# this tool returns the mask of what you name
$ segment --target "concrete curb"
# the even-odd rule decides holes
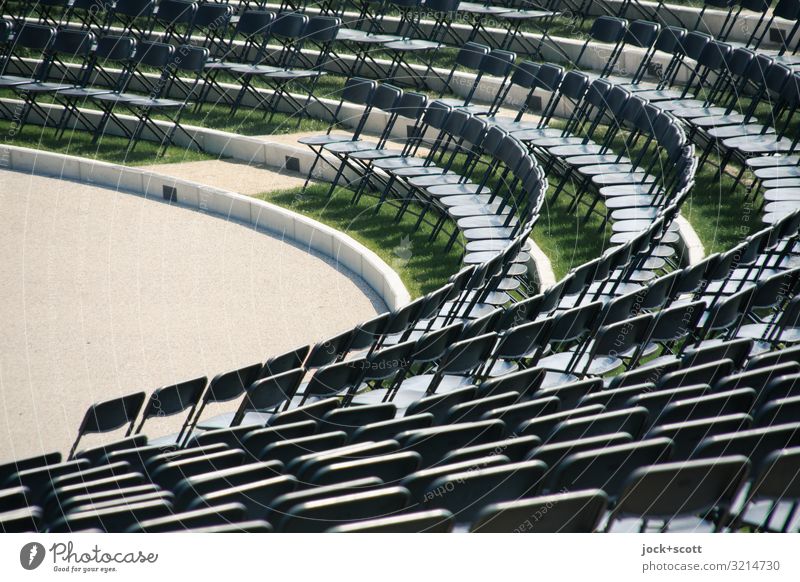
[[[299,246],[309,252],[313,251],[334,261],[335,265],[347,269],[362,278],[383,300],[391,311],[410,302],[410,296],[397,273],[376,254],[346,234],[314,220],[268,202],[186,180],[165,176],[157,172],[72,156],[7,145],[1,145],[0,150],[0,168],[92,184],[188,207],[242,223],[262,232],[278,236]]]
[[[675,221],[678,226],[678,233],[683,243],[684,253],[689,265],[693,265],[698,263],[704,258],[706,253],[702,242],[696,232],[687,219],[679,214],[676,218]]]
[[[540,291],[547,289],[556,283],[556,277],[551,262],[547,256],[538,245],[537,246],[532,237],[529,238],[530,248],[529,252],[530,256],[530,260],[527,265],[529,274],[534,278],[538,285]]]

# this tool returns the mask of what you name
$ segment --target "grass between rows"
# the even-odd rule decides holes
[[[385,204],[376,212],[376,198],[364,196],[355,204],[351,204],[352,191],[338,187],[332,196],[328,197],[329,185],[316,183],[303,192],[301,188],[263,193],[256,197],[292,210],[319,221],[347,234],[374,252],[398,273],[412,297],[417,297],[442,286],[460,267],[461,250],[457,245],[451,250],[446,250],[447,237],[442,233],[432,242],[428,241],[430,227],[426,224],[415,231],[416,218],[407,212],[398,223],[394,221],[395,209]]]

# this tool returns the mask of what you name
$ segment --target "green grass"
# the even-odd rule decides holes
[[[541,215],[533,231],[533,239],[549,259],[557,281],[563,278],[571,269],[598,257],[610,246],[609,240],[611,233],[609,224],[601,232],[600,228],[601,220],[596,214],[592,216],[587,224],[583,222],[583,213],[571,214],[567,212],[569,201],[567,194],[571,195],[574,190],[568,186],[559,196],[554,204],[545,203],[542,208]],[[548,193],[552,193],[553,187]]]
[[[5,144],[59,153],[127,165],[139,165],[159,163],[169,163],[216,159],[217,156],[211,156],[205,153],[176,146],[168,147],[164,156],[158,157],[159,145],[153,142],[140,141],[132,152],[128,152],[128,139],[120,137],[105,136],[96,144],[92,144],[92,136],[88,132],[80,131],[67,132],[61,140],[55,138],[53,129],[30,124],[19,130],[15,124],[9,121],[1,120],[0,125],[0,133]]]
[[[460,268],[461,251],[457,244],[450,252],[445,249],[447,237],[440,234],[433,243],[428,241],[429,227],[425,225],[417,231],[412,230],[416,219],[407,213],[398,224],[394,222],[395,209],[385,204],[375,215],[375,199],[365,196],[355,205],[350,204],[352,192],[343,188],[337,189],[331,198],[327,198],[328,184],[311,185],[304,193],[301,188],[260,194],[258,198],[292,210],[319,221],[347,234],[374,252],[398,273],[412,297],[418,297],[443,285],[449,277]]]
[[[761,215],[759,208],[761,204],[760,195],[754,200],[745,200],[746,186],[741,183],[734,191],[732,177],[726,173],[721,179],[716,176],[716,169],[707,162],[696,175],[696,183],[690,196],[681,208],[681,213],[690,223],[701,240],[707,254],[723,251],[729,249],[760,228],[764,226],[760,219]],[[738,172],[738,168],[732,167],[728,170]],[[710,161],[717,161],[711,156]]]

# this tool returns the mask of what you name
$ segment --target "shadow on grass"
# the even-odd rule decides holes
[[[399,223],[394,222],[395,209],[385,204],[375,215],[376,199],[364,197],[355,205],[349,204],[353,192],[339,187],[331,198],[327,198],[328,185],[311,185],[304,194],[300,188],[261,194],[258,198],[285,207],[319,221],[347,234],[374,252],[399,274],[412,297],[417,297],[442,286],[460,267],[461,250],[456,247],[449,251],[445,250],[447,237],[442,234],[433,242],[427,241],[431,228],[425,225],[415,232],[413,228],[416,219],[407,213]]]
[[[159,144],[141,140],[133,152],[127,152],[128,140],[121,137],[105,136],[94,145],[91,140],[92,136],[88,132],[80,131],[67,132],[63,139],[56,139],[53,128],[44,128],[40,126],[27,125],[21,131],[10,121],[0,121],[0,133],[3,137],[2,142],[7,145],[11,145],[36,149],[127,165],[136,165],[183,162],[212,159],[217,158],[198,151],[175,146],[168,147],[164,156],[158,157]]]

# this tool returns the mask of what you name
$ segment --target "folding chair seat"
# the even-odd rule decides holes
[[[430,510],[398,515],[390,517],[362,521],[350,524],[337,526],[327,530],[334,533],[449,533],[453,526],[452,520],[453,516],[446,510]]]
[[[172,385],[165,386],[157,389],[151,394],[142,412],[141,419],[135,433],[141,433],[145,422],[152,417],[161,418],[174,415],[189,410],[188,414],[183,423],[181,429],[177,435],[171,435],[165,439],[159,439],[150,444],[171,443],[181,443],[187,428],[193,417],[197,406],[202,396],[208,381],[206,376]]]
[[[547,468],[545,464],[539,461],[526,461],[493,467],[455,473],[441,477],[432,483],[424,495],[426,508],[446,509],[452,513],[456,523],[471,523],[488,504],[506,501],[513,501],[536,494],[541,487],[541,480]]]
[[[227,504],[196,510],[177,513],[162,517],[144,520],[132,525],[127,529],[127,533],[141,533],[176,532],[190,529],[223,526],[243,521],[246,509],[241,503],[228,503]]]
[[[778,449],[768,456],[755,472],[752,484],[749,488],[742,507],[735,518],[731,529],[746,525],[759,531],[786,532],[796,532],[800,530],[800,516],[798,512],[798,498],[800,498],[800,447]]]
[[[105,509],[115,508],[147,502],[163,502],[171,505],[174,498],[171,492],[157,490],[136,495],[130,495],[123,498],[119,497],[112,497],[100,500],[95,498],[90,501],[85,501],[74,504],[72,510],[68,512],[64,512],[64,517],[68,518],[73,514],[79,514],[85,511],[99,511]],[[58,520],[51,520],[51,524]]]
[[[514,437],[502,440],[456,449],[447,454],[442,461],[442,465],[455,464],[472,459],[481,459],[495,455],[501,455],[505,457],[511,462],[520,462],[528,459],[529,453],[540,444],[540,439],[534,435],[525,437]]]
[[[223,470],[241,465],[245,458],[244,452],[239,449],[232,449],[207,455],[166,462],[154,468],[149,475],[153,482],[166,489],[172,489],[183,479],[189,476],[202,474],[211,471]]]
[[[486,507],[472,524],[470,531],[476,533],[590,533],[597,529],[608,505],[608,499],[602,490],[584,490],[529,498],[493,504]]]
[[[634,407],[563,420],[554,427],[547,440],[551,442],[556,441],[571,440],[604,434],[609,434],[619,432],[626,432],[636,438],[643,434],[648,415],[647,409],[642,407]]]
[[[790,396],[792,397],[780,398],[766,402],[759,409],[754,416],[754,426],[772,426],[795,421],[800,413],[800,396]]]
[[[422,468],[430,467],[441,460],[451,451],[456,449],[498,440],[505,435],[505,425],[500,420],[460,423],[455,425],[436,427],[406,431],[396,435],[395,439],[400,445],[402,450],[417,451],[422,457]]]
[[[298,484],[297,480],[291,476],[279,476],[263,480],[250,482],[246,484],[213,491],[196,498],[188,507],[189,511],[230,503],[241,503],[245,508],[245,519],[261,519],[266,514],[271,503],[275,498],[295,490]]]
[[[325,498],[301,503],[290,508],[279,524],[277,530],[286,533],[301,533],[322,532],[333,527],[369,519],[388,516],[405,508],[408,500],[408,491],[401,487],[388,487],[366,492]]]
[[[296,457],[313,452],[321,452],[344,445],[348,436],[342,430],[303,437],[278,441],[266,446],[263,450],[260,455],[261,460],[268,461],[278,460],[286,465]]]
[[[641,468],[633,473],[606,525],[606,531],[616,531],[628,528],[632,525],[640,531],[653,530],[652,521],[662,522],[657,531],[719,531],[725,523],[728,509],[749,471],[749,463],[746,458],[738,456],[728,456],[710,460],[702,460],[660,464]],[[705,515],[713,509],[718,512],[715,522],[710,522],[699,516]],[[633,525],[624,521],[634,521]]]
[[[218,417],[213,417],[207,420],[202,420],[202,415],[208,404],[226,402],[240,397],[254,381],[261,371],[262,366],[260,363],[243,367],[232,371],[219,374],[212,379],[203,395],[195,415],[187,428],[186,434],[191,434],[195,428],[205,430],[224,428],[231,426],[232,412]]]
[[[147,501],[97,509],[89,509],[87,505],[83,511],[75,511],[49,526],[49,532],[60,533],[85,529],[96,528],[103,532],[114,533],[120,533],[135,525],[149,520],[168,516],[172,511],[171,504],[163,499]]]
[[[703,439],[711,436],[748,429],[752,423],[752,417],[745,414],[734,414],[670,424],[660,424],[648,430],[646,437],[651,438],[665,436],[673,440],[674,445],[673,460],[689,459]]]
[[[80,441],[84,435],[111,432],[128,424],[126,436],[130,435],[137,417],[145,399],[144,391],[137,393],[113,399],[92,405],[86,412],[79,428],[77,437],[70,449],[68,459],[72,458]]]
[[[174,506],[177,511],[185,511],[197,499],[205,495],[218,491],[246,485],[250,483],[265,481],[282,476],[284,465],[278,461],[248,463],[239,466],[192,475],[188,475],[174,486],[175,499]]]

